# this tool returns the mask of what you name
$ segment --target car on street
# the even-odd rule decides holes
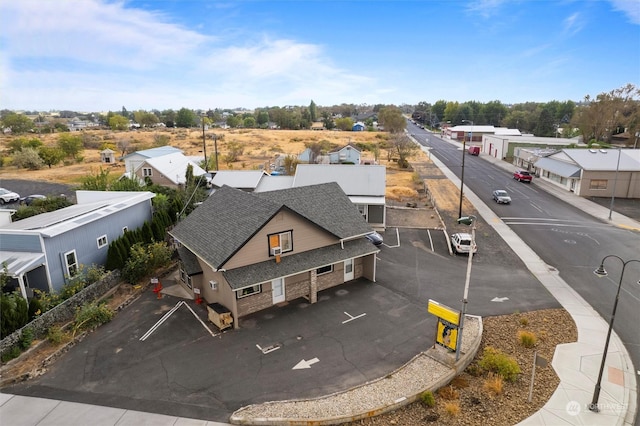
[[[18,193],[8,190],[4,188],[0,188],[0,204],[11,203],[18,201],[19,201],[20,197]]]
[[[493,198],[496,203],[501,204],[510,204],[511,202],[511,198],[505,190],[494,190],[492,194],[493,194]]]
[[[379,233],[375,232],[368,234],[364,237],[366,238],[372,243],[377,246],[379,246],[383,244],[383,238]]]
[[[20,198],[20,204],[30,206],[34,201],[39,200],[43,200],[47,198],[46,196],[38,194],[33,194],[28,196]]]
[[[455,254],[465,253],[469,254],[472,250],[474,254],[477,252],[477,246],[474,242],[472,245],[472,235],[468,233],[456,233],[451,235],[451,245],[452,249]]]
[[[519,181],[520,182],[524,182],[531,183],[533,177],[528,171],[520,170],[516,170],[513,174],[514,179]]]

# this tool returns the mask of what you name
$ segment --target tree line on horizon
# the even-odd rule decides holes
[[[632,84],[593,97],[587,96],[579,104],[573,101],[527,102],[508,105],[496,100],[484,103],[476,101],[459,102],[439,100],[432,104],[424,101],[415,105],[403,104],[399,106],[393,105],[342,104],[325,107],[316,105],[313,100],[306,106],[263,107],[252,110],[213,109],[195,110],[184,107],[178,110],[129,111],[124,107],[119,111],[109,111],[106,115],[95,113],[84,114],[61,110],[60,117],[87,119],[113,130],[128,130],[133,122],[142,127],[152,127],[160,124],[169,127],[193,128],[203,125],[212,126],[225,125],[231,128],[268,128],[272,126],[281,129],[299,130],[310,129],[313,123],[321,121],[326,129],[350,130],[355,120],[362,119],[369,131],[383,109],[396,110],[431,128],[439,128],[444,122],[451,125],[468,124],[514,128],[542,137],[557,136],[558,132],[564,137],[583,136],[584,141],[597,141],[609,143],[613,135],[628,133],[630,143],[635,142],[633,137],[640,128],[640,89]],[[37,123],[46,120],[44,114],[34,111],[21,114],[5,109],[0,112],[0,119],[4,128],[10,128],[13,134],[34,131]],[[58,121],[45,128],[51,132],[64,131],[64,124]],[[27,115],[36,115],[36,120],[30,119]]]

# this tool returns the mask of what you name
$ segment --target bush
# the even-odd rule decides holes
[[[426,406],[431,408],[435,406],[435,398],[433,392],[429,390],[428,390],[421,393],[420,398],[423,404],[427,405]]]
[[[156,268],[167,265],[171,259],[172,249],[163,242],[155,242],[146,246],[140,243],[134,244],[131,248],[128,260],[126,262],[122,271],[122,278],[130,284],[135,284]]]
[[[515,382],[521,372],[521,370],[515,359],[488,345],[484,350],[482,357],[479,362],[479,365],[483,370],[495,373],[502,377],[505,380],[511,382]]]
[[[517,334],[518,335],[518,339],[521,345],[527,348],[532,348],[536,345],[537,341],[537,337],[536,337],[535,333],[522,330],[519,330]]]
[[[459,392],[451,386],[447,386],[442,388],[437,391],[438,396],[444,400],[450,401],[451,400],[455,400],[459,399]]]
[[[47,338],[49,342],[56,345],[62,343],[66,342],[70,340],[70,336],[60,327],[54,326],[55,327],[50,327],[47,333]]]
[[[484,381],[483,388],[494,395],[498,395],[502,393],[503,389],[503,378],[496,374],[490,373],[487,379]]]
[[[18,346],[12,346],[11,349],[6,352],[2,355],[1,360],[3,362],[7,362],[11,360],[20,356],[21,352],[22,352]]]
[[[73,329],[73,335],[75,336],[76,332],[80,330],[88,330],[99,326],[110,321],[113,317],[113,312],[104,304],[89,303],[81,307],[76,314]]]
[[[29,319],[29,312],[27,302],[19,292],[15,291],[11,293],[6,293],[2,292],[0,295],[0,336],[2,339],[27,324]]]
[[[21,168],[26,168],[30,170],[36,170],[40,169],[44,166],[44,162],[39,155],[37,150],[33,148],[24,148],[20,151],[16,152],[13,156],[13,163],[16,167]]]
[[[456,417],[460,412],[460,406],[458,401],[447,401],[449,402],[445,402],[444,407],[445,412],[450,416],[452,417]]]
[[[34,339],[34,332],[30,328],[26,328],[22,330],[22,334],[19,340],[18,341],[18,345],[20,349],[24,350],[28,349],[31,345]]]
[[[526,327],[528,324],[528,319],[525,317],[521,317],[519,320],[519,321],[521,325]]]

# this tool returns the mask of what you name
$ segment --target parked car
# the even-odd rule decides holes
[[[472,235],[468,233],[456,233],[451,235],[451,247],[455,254],[463,253],[467,253],[467,254],[473,250],[473,254],[477,252],[477,245],[474,243],[472,248]]]
[[[533,177],[528,171],[520,170],[516,170],[513,174],[514,179],[519,181],[520,182],[524,182],[531,183]]]
[[[19,194],[12,191],[10,191],[4,188],[0,188],[0,204],[11,203],[18,201],[19,201],[20,197],[20,195]]]
[[[365,237],[376,246],[379,246],[383,244],[383,238],[379,233],[375,232],[368,234]]]
[[[480,152],[480,146],[471,146],[468,148],[468,152],[470,155],[479,156]]]
[[[499,204],[509,204],[511,203],[511,199],[507,192],[504,190],[494,190],[493,193],[493,199]]]
[[[20,204],[23,204],[28,206],[32,204],[34,201],[39,200],[43,200],[47,198],[46,196],[38,194],[33,194],[28,196],[20,198]]]

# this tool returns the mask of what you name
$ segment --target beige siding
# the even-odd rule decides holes
[[[293,251],[282,254],[283,257],[288,255],[302,252],[322,247],[336,243],[338,239],[305,219],[288,211],[281,211],[262,229],[239,250],[224,266],[225,269],[232,269],[272,259],[269,255],[268,235],[270,234],[292,230],[293,242]]]
[[[610,171],[605,172],[601,171],[583,171],[581,182],[577,194],[583,197],[612,197],[614,182],[616,179],[616,171]],[[620,198],[640,198],[640,173],[624,171],[619,171],[617,175],[617,181],[615,185],[615,197]],[[590,189],[591,180],[594,180],[608,180],[606,189]]]
[[[156,169],[152,167],[145,163],[135,173],[140,179],[144,180],[143,171],[144,168],[151,168],[152,172],[151,181],[156,184],[173,188],[177,188],[177,185],[166,177]]]

